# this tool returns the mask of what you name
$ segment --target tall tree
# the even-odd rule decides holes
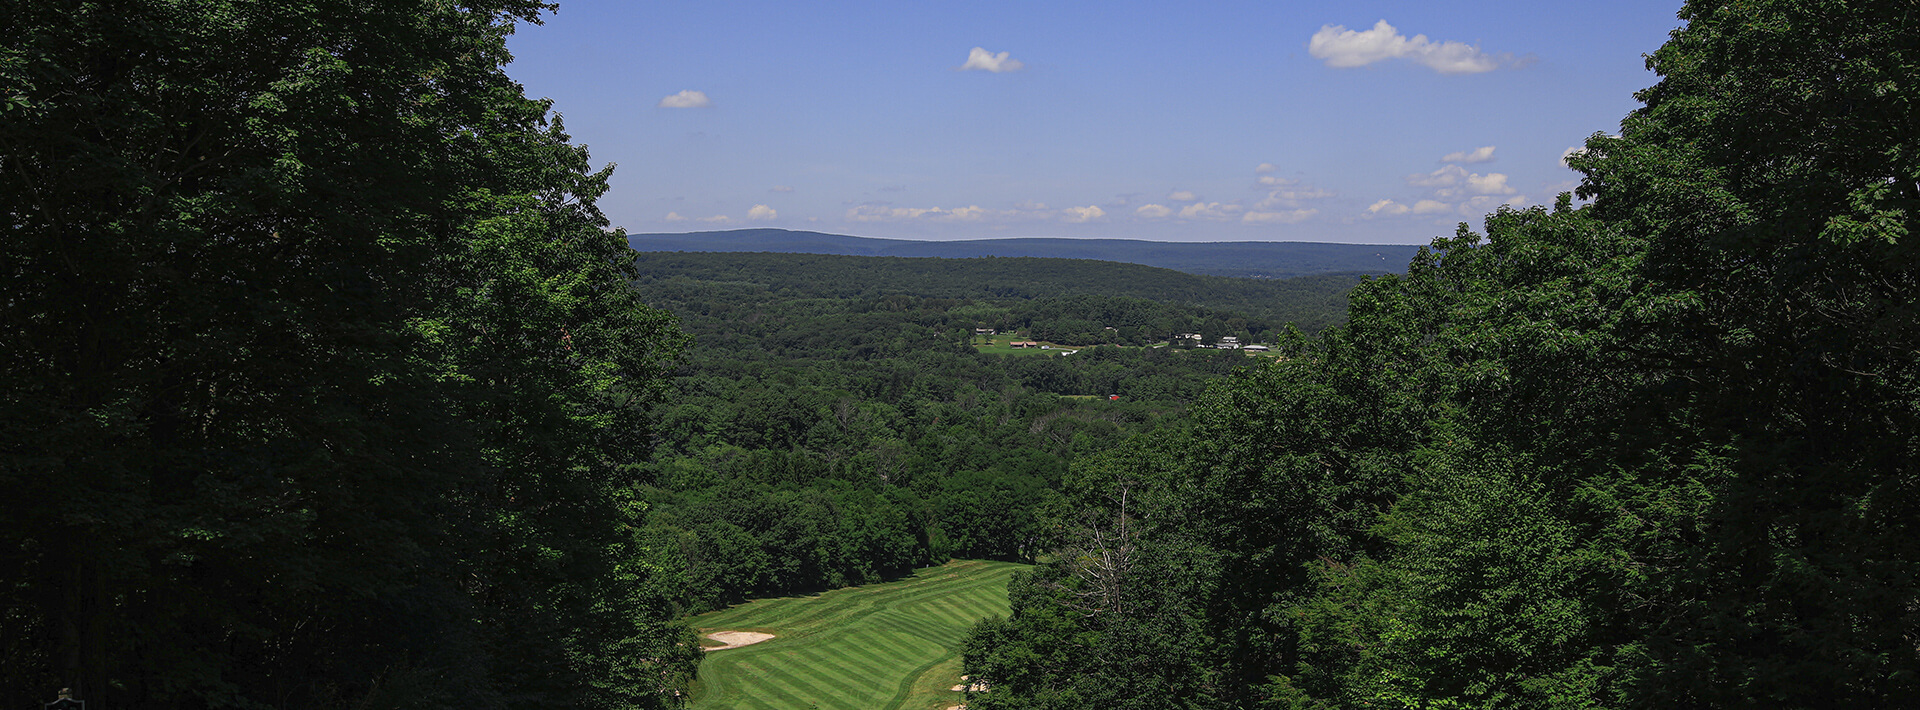
[[[1680,15],[1688,24],[1648,60],[1662,81],[1638,95],[1646,106],[1627,117],[1620,138],[1597,137],[1573,164],[1589,174],[1581,189],[1602,217],[1648,239],[1645,266],[1650,286],[1634,301],[1627,345],[1645,368],[1670,373],[1647,400],[1691,412],[1688,434],[1717,464],[1696,482],[1713,495],[1682,566],[1664,569],[1667,593],[1654,600],[1661,622],[1647,641],[1648,666],[1637,691],[1650,703],[1907,705],[1920,701],[1920,659],[1912,651],[1920,620],[1911,603],[1920,573],[1920,489],[1920,310],[1920,243],[1913,232],[1920,215],[1920,115],[1914,82],[1920,74],[1920,14],[1910,2],[1702,1],[1688,3]]]
[[[0,566],[6,703],[25,704],[62,685],[99,704],[148,707],[421,705],[490,707],[562,699],[606,708],[667,704],[697,658],[618,558],[639,507],[621,501],[620,456],[637,454],[638,408],[679,339],[666,318],[640,307],[625,289],[624,246],[593,206],[606,180],[501,70],[514,22],[537,22],[540,2],[40,2],[1,4],[0,202],[10,236],[0,248],[0,368]]]
[[[1213,390],[1224,427],[1200,431],[1208,445],[1253,457],[1200,456],[1212,471],[1194,471],[1189,540],[1217,536],[1191,558],[1215,555],[1228,566],[1202,628],[1224,643],[1231,674],[1268,669],[1267,707],[1907,707],[1919,704],[1920,550],[1913,526],[1920,517],[1920,259],[1912,233],[1920,203],[1920,116],[1913,99],[1920,14],[1910,2],[1728,1],[1689,2],[1683,27],[1649,62],[1662,77],[1617,137],[1595,136],[1571,163],[1588,175],[1579,192],[1594,203],[1502,212],[1421,254],[1405,278],[1374,281],[1353,293],[1348,326],[1325,333],[1288,372],[1245,373]],[[1065,601],[1028,593],[1011,621],[983,628],[981,636],[1012,648],[1050,628]],[[1051,680],[1094,671],[1072,667],[1018,679],[996,703],[1020,708]],[[1217,698],[1193,690],[1157,700],[1153,707],[1223,707]],[[971,667],[1005,674],[990,654],[974,653]]]

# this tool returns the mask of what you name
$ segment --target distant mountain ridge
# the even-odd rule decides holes
[[[631,247],[641,252],[757,252],[860,256],[970,258],[987,257],[1032,257],[1085,259],[1147,265],[1195,274],[1252,278],[1282,278],[1331,273],[1402,273],[1419,248],[1415,245],[1362,245],[1304,242],[1162,242],[1121,239],[1021,238],[956,241],[923,241],[859,237],[778,229],[746,229],[706,232],[633,234],[628,237]]]

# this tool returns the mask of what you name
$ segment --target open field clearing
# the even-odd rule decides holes
[[[1033,347],[1013,348],[1010,343],[1025,339],[1017,336],[1002,335],[989,338],[978,339],[973,343],[976,350],[984,353],[1018,355],[1058,355],[1068,351],[1076,351],[1089,346],[1068,346],[1046,341],[1037,341],[1048,348]]]
[[[691,708],[702,710],[931,710],[960,704],[963,695],[949,689],[960,683],[959,648],[967,631],[980,619],[1009,612],[1005,586],[1013,573],[1026,565],[980,561],[958,561],[924,570],[902,581],[829,591],[816,596],[758,600],[693,619],[700,633],[751,632],[774,635],[770,640],[708,653],[701,666]]]
[[[1094,347],[1111,347],[1129,349],[1168,348],[1170,344],[1164,341],[1142,346],[1108,344],[1094,345],[1065,345],[1049,341],[1037,341],[1044,347],[1033,347],[1017,348],[1011,346],[1012,342],[1022,340],[1019,336],[1000,335],[989,338],[978,338],[973,341],[973,347],[979,352],[991,354],[1014,355],[1046,355],[1057,356],[1071,354]],[[1283,358],[1282,353],[1269,351],[1261,352],[1241,350],[1242,353],[1250,356],[1279,359]]]

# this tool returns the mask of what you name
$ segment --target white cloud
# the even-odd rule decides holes
[[[1296,188],[1292,187],[1272,190],[1268,192],[1267,196],[1255,204],[1255,208],[1265,210],[1281,207],[1297,207],[1301,201],[1322,199],[1334,196],[1333,191],[1311,186],[1301,186]]]
[[[1136,214],[1142,217],[1157,219],[1170,216],[1173,212],[1170,208],[1159,204],[1147,204],[1141,206],[1135,210]]]
[[[1404,58],[1444,74],[1480,73],[1494,70],[1510,60],[1481,52],[1478,47],[1457,41],[1435,42],[1420,34],[1409,39],[1384,20],[1380,20],[1370,30],[1354,31],[1340,25],[1324,25],[1309,41],[1309,55],[1324,61],[1327,66],[1337,68],[1358,67],[1389,59]]]
[[[1185,190],[1177,190],[1170,193],[1167,197],[1168,200],[1187,202],[1193,202],[1199,199],[1195,193]]]
[[[1297,209],[1288,211],[1277,212],[1251,211],[1244,214],[1241,221],[1245,224],[1296,224],[1318,214],[1318,209]]]
[[[762,204],[757,204],[748,210],[747,214],[747,218],[751,220],[771,220],[777,218],[777,211],[769,206]]]
[[[711,101],[704,92],[692,90],[683,90],[678,93],[662,98],[657,106],[664,108],[702,108],[711,106]]]
[[[1484,175],[1472,173],[1457,165],[1450,164],[1429,173],[1408,175],[1405,179],[1410,186],[1434,189],[1437,197],[1450,198],[1466,194],[1492,195],[1501,194],[1513,194],[1517,191],[1506,184],[1508,176],[1501,173],[1489,173]]]
[[[687,218],[675,212],[670,212],[665,216],[664,220],[672,222],[679,221],[685,221]]]
[[[1424,175],[1419,174],[1409,175],[1405,178],[1409,186],[1437,188],[1454,186],[1459,184],[1467,173],[1465,169],[1455,165],[1448,165]]]
[[[977,206],[972,206],[949,209],[937,208],[911,208],[869,204],[854,207],[847,210],[845,217],[848,221],[871,222],[909,220],[926,220],[952,222],[959,221],[973,222],[982,220],[988,214],[988,210]]]
[[[843,217],[850,222],[895,222],[984,223],[996,229],[1009,224],[1058,221],[1073,223],[1086,223],[1104,220],[1109,214],[1107,209],[1096,205],[1050,208],[1039,202],[1025,201],[1010,209],[992,209],[974,205],[950,208],[932,207],[904,207],[883,203],[865,203],[848,208]]]
[[[1502,204],[1524,205],[1527,198],[1516,194],[1517,190],[1508,184],[1509,176],[1502,173],[1475,174],[1456,164],[1450,163],[1432,172],[1408,175],[1404,178],[1411,187],[1424,188],[1425,196],[1409,206],[1390,199],[1381,199],[1368,207],[1364,216],[1434,215],[1458,213],[1463,216],[1482,214]],[[1493,147],[1486,147],[1448,156],[1449,160],[1458,157],[1472,158],[1476,154],[1492,155]]]
[[[942,217],[954,221],[980,221],[989,211],[978,206],[969,206],[946,211]]]
[[[1264,175],[1257,178],[1258,184],[1265,186],[1288,186],[1297,184],[1297,180],[1268,175]]]
[[[1368,207],[1364,216],[1435,215],[1457,214],[1468,217],[1485,214],[1503,204],[1519,207],[1527,204],[1527,198],[1507,183],[1510,177],[1501,173],[1476,174],[1453,163],[1429,173],[1408,175],[1405,179],[1410,186],[1426,188],[1427,196],[1409,206],[1390,199],[1381,199]]]
[[[1489,162],[1494,159],[1495,146],[1483,146],[1470,151],[1464,151],[1449,153],[1440,160],[1444,163],[1458,163],[1471,164]]]
[[[1373,214],[1401,215],[1407,213],[1410,209],[1408,206],[1397,203],[1390,199],[1382,199],[1371,205],[1367,208],[1368,213]]]
[[[1489,173],[1483,176],[1476,174],[1469,174],[1466,179],[1468,189],[1475,194],[1484,195],[1509,195],[1514,194],[1518,191],[1506,184],[1508,176],[1501,173]]]
[[[1222,221],[1235,219],[1245,209],[1236,204],[1213,202],[1197,202],[1187,206],[1180,210],[1179,215],[1184,218]]]
[[[1024,67],[1024,62],[1009,58],[1009,52],[992,53],[981,47],[974,47],[970,52],[968,59],[959,69],[964,70],[981,70],[996,73],[1018,71]]]
[[[1070,207],[1063,210],[1066,216],[1067,221],[1077,223],[1083,223],[1105,217],[1105,211],[1097,206],[1088,206],[1086,207]]]
[[[1255,167],[1255,172],[1259,174],[1263,174],[1275,172],[1279,169],[1277,166],[1271,163],[1262,163]]]
[[[870,222],[883,221],[891,219],[912,219],[925,214],[928,210],[908,208],[895,208],[882,205],[860,205],[848,209],[844,216],[851,221]]]
[[[1509,197],[1484,195],[1470,198],[1459,205],[1459,213],[1466,216],[1472,216],[1483,215],[1494,210],[1501,205],[1509,205],[1516,208],[1524,207],[1528,201],[1525,196],[1513,196]]]
[[[769,192],[778,193],[791,193],[795,191],[795,188],[791,186],[781,185],[776,185],[769,189]]]

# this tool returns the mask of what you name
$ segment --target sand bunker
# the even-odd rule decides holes
[[[707,634],[707,638],[723,643],[725,645],[713,647],[705,647],[704,650],[709,652],[729,649],[759,643],[775,638],[774,634],[740,631],[724,631]]]

